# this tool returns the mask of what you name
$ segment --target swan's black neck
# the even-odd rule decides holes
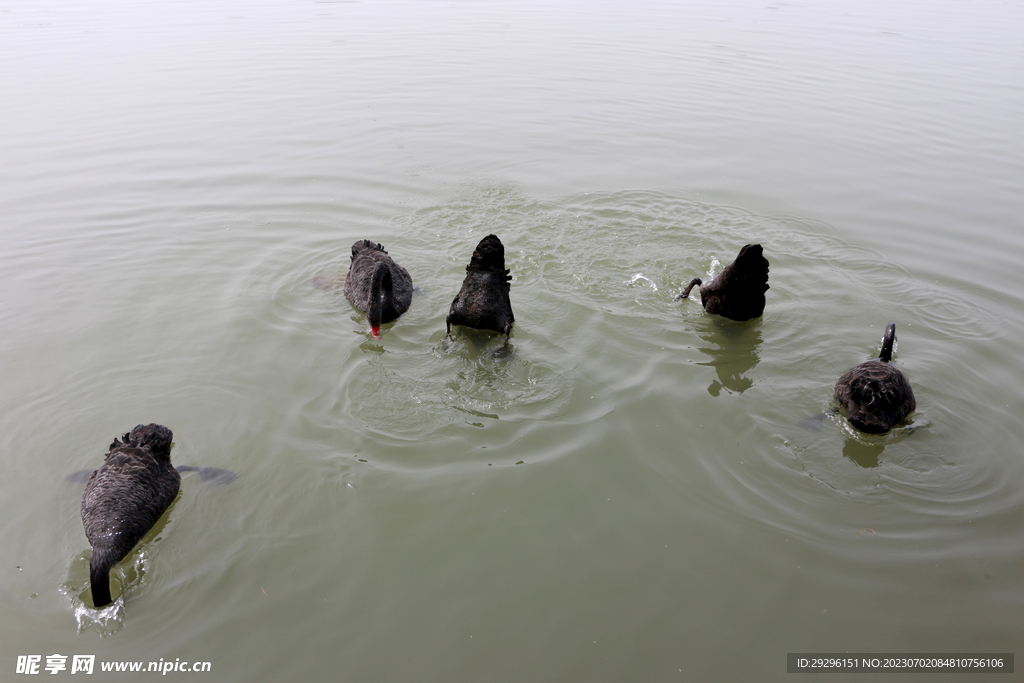
[[[698,286],[702,284],[701,278],[694,278],[688,285],[685,289],[677,298],[687,298],[690,292],[695,285]]]
[[[95,607],[100,608],[105,606],[112,602],[109,585],[109,572],[114,563],[110,563],[107,558],[105,553],[95,548],[90,561],[90,581],[93,600]]]
[[[882,340],[882,348],[879,357],[880,360],[887,362],[891,362],[893,347],[896,340],[895,329],[895,323],[891,321],[888,325]]]
[[[389,266],[384,263],[378,263],[375,267],[371,281],[370,295],[368,303],[367,318],[372,328],[379,328],[383,317],[383,298],[387,298],[389,305],[392,298],[392,278]]]

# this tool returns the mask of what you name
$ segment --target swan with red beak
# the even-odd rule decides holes
[[[344,285],[344,293],[354,307],[365,314],[370,325],[373,338],[380,339],[380,325],[396,319],[410,307],[413,290],[412,280],[407,270],[399,265],[390,257],[381,244],[361,239],[352,246],[352,260]]]

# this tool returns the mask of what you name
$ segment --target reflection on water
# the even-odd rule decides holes
[[[373,340],[371,335],[368,332],[366,341],[362,342],[359,346],[360,350],[369,353],[381,355],[385,353],[386,349],[384,345],[381,341]],[[381,337],[383,338],[384,327],[382,324],[382,332]]]
[[[847,458],[861,467],[866,468],[873,468],[878,466],[880,457],[885,448],[885,443],[874,443],[866,442],[856,438],[848,438],[843,448],[843,455]]]
[[[231,484],[238,478],[238,474],[233,471],[221,468],[211,467],[200,467],[185,465],[180,465],[176,467],[177,471],[181,473],[188,472],[198,472],[200,480],[223,485]]]
[[[526,398],[528,394],[516,394],[517,374],[524,371],[530,376],[537,370],[527,361],[515,362],[515,346],[510,342],[506,343],[504,335],[468,328],[459,327],[459,336],[447,339],[444,348],[446,356],[459,361],[458,368],[445,385],[445,403],[456,410],[480,417],[498,420],[499,416],[492,408],[504,406],[511,400]],[[483,426],[471,422],[472,426]]]
[[[830,413],[838,424],[840,432],[846,436],[842,454],[851,461],[864,468],[873,468],[879,465],[883,451],[888,447],[893,446],[911,438],[921,438],[923,429],[927,427],[927,421],[921,417],[914,414],[885,434],[869,434],[859,431],[846,419],[845,411],[837,407]]]
[[[708,322],[697,332],[707,345],[698,349],[712,359],[698,364],[714,367],[718,376],[708,387],[708,392],[713,396],[718,396],[723,388],[734,393],[742,393],[754,385],[754,381],[745,375],[756,366],[759,360],[759,350],[762,343],[761,319],[743,322],[735,322],[716,315],[708,314]]]
[[[515,348],[511,338],[506,342],[504,335],[497,333],[460,326],[455,326],[450,336],[446,336],[441,349],[448,353],[454,353],[465,362],[472,364],[479,363],[482,356],[488,356],[496,360],[505,361],[512,359],[515,352]]]

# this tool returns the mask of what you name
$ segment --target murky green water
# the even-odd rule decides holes
[[[1013,5],[702,3],[282,3],[154,3],[138,7],[15,2],[0,6],[0,159],[0,320],[3,324],[0,435],[6,466],[0,571],[0,668],[13,673],[18,656],[96,654],[98,680],[130,678],[98,671],[101,661],[211,661],[209,680],[481,681],[785,680],[786,652],[1024,652],[1024,434],[1018,422],[1024,306],[1021,213],[1024,12]],[[89,549],[78,514],[81,487],[64,476],[99,464],[114,436],[151,420],[175,430],[174,463],[229,468],[240,478],[226,487],[185,474],[180,497],[152,534],[113,574],[125,597],[100,614],[86,605]],[[897,363],[913,384],[919,407],[909,424],[881,438],[859,435],[828,411],[836,377],[874,354],[887,321],[897,321]],[[460,334],[446,349],[444,318],[476,241],[492,231],[504,241],[516,324],[509,354],[489,335]],[[411,309],[376,341],[343,295],[314,288],[312,279],[345,271],[352,242],[365,237],[382,243],[418,285]],[[761,242],[772,269],[764,318],[739,324],[706,315],[696,300],[672,301],[684,282],[715,273],[752,241]]]

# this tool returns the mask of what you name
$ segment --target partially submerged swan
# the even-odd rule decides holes
[[[910,384],[901,371],[891,364],[892,350],[896,339],[894,322],[889,322],[882,340],[882,348],[879,357],[859,364],[848,371],[835,383],[835,396],[841,408],[845,409],[849,421],[855,428],[866,433],[879,434],[887,432],[916,409],[916,401]]]
[[[344,284],[344,293],[354,307],[366,315],[374,339],[380,339],[380,324],[395,320],[409,308],[413,292],[412,279],[408,272],[391,258],[380,243],[376,244],[368,240],[361,240],[353,244],[350,268]]]
[[[466,269],[467,273],[459,292],[453,301],[446,319],[447,337],[451,334],[451,325],[459,325],[484,330],[492,330],[505,335],[506,345],[512,330],[514,319],[509,296],[511,276],[505,267],[503,246],[499,238],[492,234],[482,239],[477,246]]]
[[[730,264],[709,284],[703,284],[700,278],[694,278],[683,291],[675,299],[687,298],[692,288],[698,284],[703,306],[708,313],[717,314],[738,321],[743,321],[762,316],[765,305],[765,293],[769,287],[767,283],[769,267],[760,244],[748,244],[742,248],[735,261]]]
[[[179,490],[180,476],[170,462],[172,431],[161,424],[137,425],[120,440],[115,439],[103,465],[92,473],[84,490],[81,506],[81,517],[86,535],[93,549],[90,561],[90,578],[93,600],[96,607],[102,607],[110,603],[109,570],[126,556],[154,525],[174,500]]]

